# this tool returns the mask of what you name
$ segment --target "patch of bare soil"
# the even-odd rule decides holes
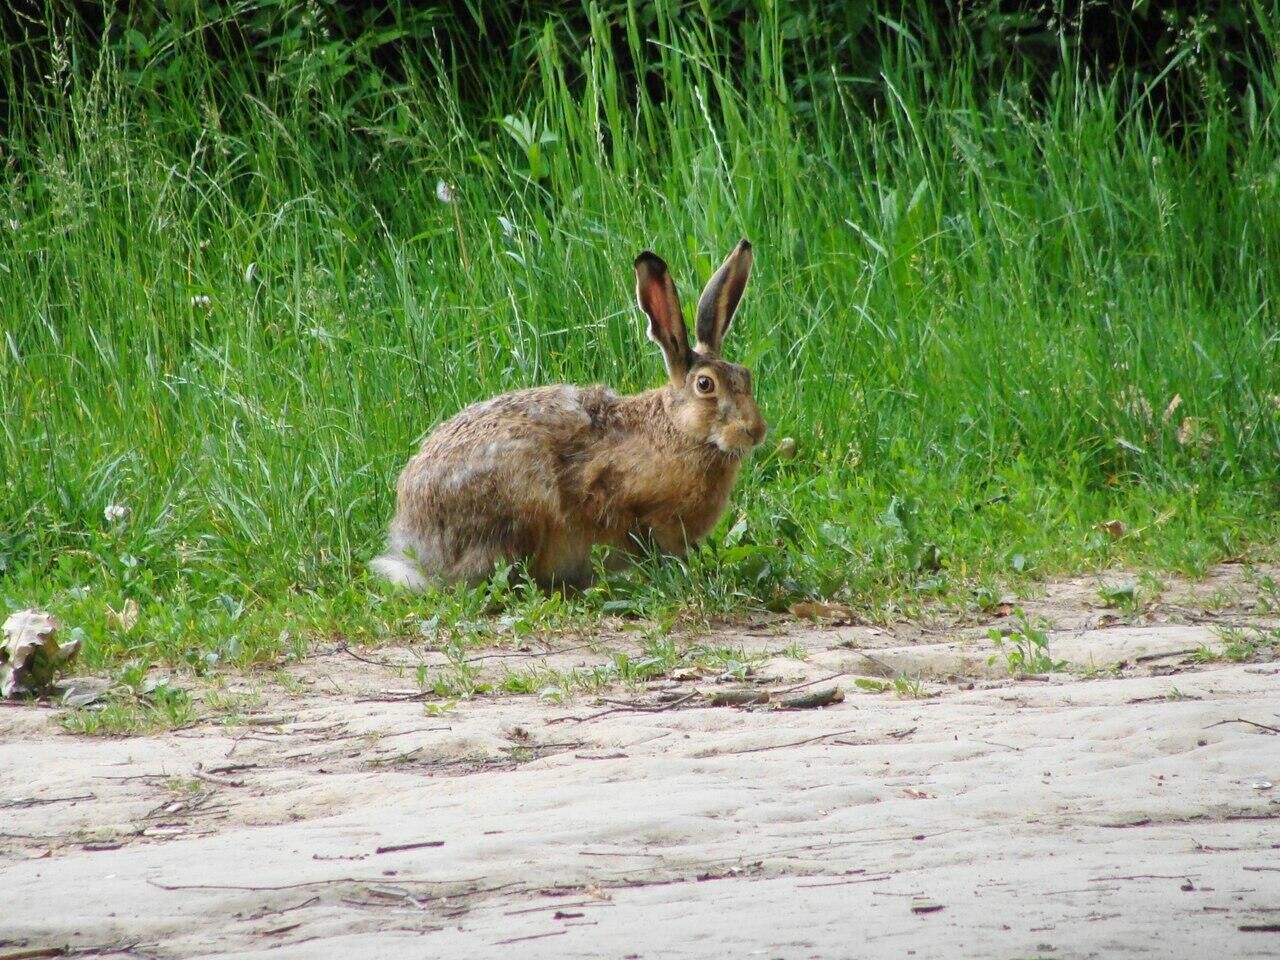
[[[753,650],[805,652],[768,658],[752,679],[770,702],[713,708],[716,678],[690,676],[552,705],[535,697],[487,696],[431,716],[412,677],[419,655],[406,649],[335,650],[290,668],[296,683],[233,678],[263,698],[244,721],[121,740],[67,735],[48,709],[0,708],[0,959],[60,955],[152,957],[701,957],[1115,957],[1275,957],[1280,951],[1280,673],[1280,662],[1204,661],[1224,645],[1223,626],[1246,633],[1278,626],[1258,596],[1257,577],[1226,566],[1201,583],[1176,585],[1128,617],[1098,607],[1099,580],[1064,581],[1022,605],[1028,616],[1049,618],[1052,655],[1072,664],[1069,673],[1013,680],[979,624],[905,624],[895,629],[774,622],[722,637]],[[566,651],[481,651],[475,665],[491,673],[514,655],[563,669],[600,663],[609,649],[599,643]],[[870,693],[855,680],[899,675],[924,678],[917,697]],[[780,709],[779,699],[837,687],[845,698],[820,709]]]

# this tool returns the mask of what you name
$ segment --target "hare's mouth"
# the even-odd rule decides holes
[[[749,440],[745,443],[734,444],[721,434],[717,433],[710,438],[708,444],[721,455],[732,460],[740,460],[750,453],[753,445]]]

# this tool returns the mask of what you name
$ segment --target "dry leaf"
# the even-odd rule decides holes
[[[790,606],[789,611],[795,616],[812,620],[824,619],[839,623],[852,623],[856,621],[856,615],[852,608],[844,604],[827,602],[799,602]]]
[[[1205,426],[1202,418],[1196,417],[1185,417],[1177,429],[1177,440],[1179,444],[1185,447],[1194,445],[1203,449],[1215,441],[1210,427]]]
[[[1180,394],[1175,394],[1166,407],[1162,415],[1162,423],[1169,423],[1173,415],[1182,403],[1182,399]]]
[[[1152,409],[1148,400],[1135,385],[1129,385],[1120,395],[1116,402],[1117,406],[1136,420],[1148,422],[1152,422]]]
[[[1117,540],[1124,536],[1127,532],[1127,527],[1124,522],[1118,519],[1113,519],[1104,522],[1099,525],[1100,529],[1109,535],[1111,539]]]
[[[79,648],[78,639],[61,645],[55,637],[60,625],[56,618],[43,611],[28,609],[9,615],[3,626],[4,641],[0,646],[0,695],[7,698],[22,695],[39,695],[44,693],[53,682],[59,668],[75,656]]]
[[[935,798],[935,795],[919,789],[909,787],[904,789],[904,794],[914,799],[931,799]]]
[[[126,600],[119,611],[108,605],[105,611],[107,621],[121,631],[126,633],[130,631],[137,622],[139,614],[139,607],[136,601],[131,598]]]

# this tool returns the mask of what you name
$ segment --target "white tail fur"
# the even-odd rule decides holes
[[[426,588],[427,582],[420,565],[415,561],[403,555],[385,554],[372,560],[369,565],[372,571],[396,585],[415,591],[421,591]]]

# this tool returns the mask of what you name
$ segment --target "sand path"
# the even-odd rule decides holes
[[[774,691],[811,681],[842,686],[845,702],[812,711],[707,706],[715,677],[677,678],[606,694],[626,707],[583,695],[555,705],[531,696],[484,696],[432,717],[413,693],[412,673],[381,664],[415,664],[421,654],[400,648],[321,653],[289,669],[297,684],[239,678],[264,697],[245,721],[135,738],[81,738],[62,732],[51,709],[0,708],[0,958],[75,955],[149,957],[511,957],[533,958],[874,957],[1275,957],[1280,949],[1280,662],[1199,662],[1190,651],[1223,648],[1222,626],[1264,633],[1278,625],[1255,572],[1224,566],[1202,583],[1172,590],[1129,619],[1098,609],[1096,580],[1058,583],[1026,610],[1053,619],[1052,653],[1075,664],[1071,674],[1020,682],[987,661],[986,625],[885,628],[769,624],[733,636],[748,650],[803,650],[809,659],[772,656],[753,678]],[[865,692],[854,679],[904,669],[922,678],[926,699]],[[523,654],[560,667],[608,656],[602,648]]]

